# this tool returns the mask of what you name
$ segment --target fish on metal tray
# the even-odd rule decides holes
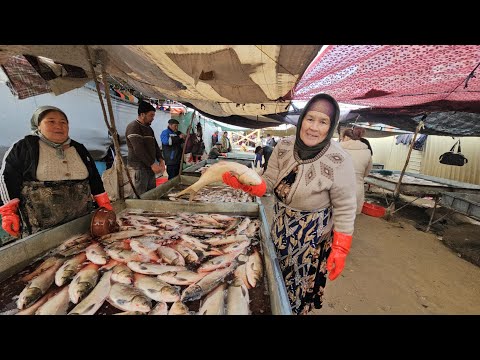
[[[134,279],[134,275],[132,271],[126,264],[120,263],[113,268],[112,277],[112,281],[118,282],[124,284],[132,284]]]
[[[67,314],[72,315],[91,315],[95,314],[102,305],[108,296],[110,292],[111,288],[111,279],[112,271],[106,271],[102,276],[102,277],[93,290],[78,304]]]
[[[86,261],[86,256],[85,252],[83,252],[65,261],[65,263],[59,268],[55,274],[55,284],[58,286],[62,286],[73,278],[78,271],[82,268],[82,264]]]
[[[202,273],[199,273],[188,270],[182,271],[168,271],[161,274],[157,275],[157,278],[170,284],[175,285],[190,285],[198,281],[202,278],[207,274],[206,272]]]
[[[256,287],[257,282],[260,281],[263,274],[263,264],[259,253],[256,249],[249,257],[246,264],[246,274],[248,282],[252,287]]]
[[[149,276],[141,274],[134,274],[134,286],[139,289],[147,296],[153,300],[157,301],[166,302],[168,303],[178,301],[180,300],[180,295],[179,290],[175,287],[163,281],[156,277]]]
[[[199,310],[198,315],[225,315],[225,296],[227,285],[226,283],[222,283],[218,286],[207,295],[202,302]]]
[[[114,283],[111,287],[107,300],[111,305],[121,310],[126,311],[139,311],[145,313],[149,312],[151,309],[151,300],[139,289],[133,286],[118,283]]]
[[[104,265],[108,262],[109,258],[103,247],[98,243],[93,243],[86,248],[86,256],[88,260],[95,264],[100,265]]]
[[[148,314],[149,315],[167,315],[168,313],[168,306],[166,302],[159,301],[161,302],[157,302],[157,303],[154,307]]]
[[[149,275],[158,275],[168,271],[182,271],[188,269],[184,266],[179,266],[160,264],[156,264],[145,262],[130,261],[127,264],[128,267],[135,272],[142,274]]]
[[[179,301],[173,303],[168,313],[168,315],[190,315],[190,313],[189,309],[183,302]]]
[[[65,285],[62,289],[41,306],[36,312],[35,315],[66,315],[68,307],[70,301],[69,294],[69,286]]]
[[[17,308],[21,310],[28,307],[41,297],[50,287],[53,283],[55,279],[55,275],[57,271],[62,265],[66,259],[57,259],[54,265],[49,268],[34,278],[29,282],[27,284],[20,294],[17,300]]]
[[[240,163],[229,161],[219,161],[208,168],[200,177],[198,181],[182,191],[174,195],[176,198],[190,193],[190,200],[191,202],[200,189],[212,183],[222,181],[222,175],[226,172],[230,171],[237,177],[240,183],[247,185],[259,185],[262,181],[260,175],[254,170]]]
[[[249,302],[250,302],[248,290],[241,280],[236,278],[228,287],[227,292],[227,300],[226,315],[250,315]]]
[[[99,267],[98,265],[91,263],[84,267],[78,272],[70,283],[68,291],[70,299],[72,303],[76,304],[93,290],[93,289],[97,283],[99,275],[98,271]]]

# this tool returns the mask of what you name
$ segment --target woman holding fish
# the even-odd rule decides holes
[[[6,153],[0,172],[0,211],[3,229],[15,237],[19,237],[21,231],[25,236],[43,229],[61,224],[87,214],[93,209],[91,202],[92,195],[99,206],[113,210],[94,161],[85,146],[69,138],[69,122],[65,113],[58,108],[51,106],[41,106],[34,113],[31,119],[32,134],[16,142]],[[20,229],[20,221],[19,212],[22,217],[22,229]]]
[[[275,245],[293,313],[298,314],[306,314],[314,308],[321,308],[328,270],[330,280],[336,279],[342,271],[351,245],[354,226],[356,204],[355,177],[352,159],[338,143],[331,140],[340,112],[338,104],[335,99],[326,94],[318,94],[307,103],[298,120],[296,136],[283,139],[274,149],[265,172],[259,185],[246,185],[238,175],[227,170],[222,176],[223,182],[234,188],[241,189],[253,195],[263,196],[266,191],[274,193],[276,197],[271,235]]]

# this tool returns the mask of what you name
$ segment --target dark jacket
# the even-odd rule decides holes
[[[210,150],[208,157],[208,159],[217,159],[221,154],[220,150],[215,146]]]
[[[39,153],[39,144],[40,138],[37,136],[29,135],[13,144],[7,152],[0,173],[0,206],[9,201],[15,198],[20,198],[20,196],[24,181],[38,181],[36,174],[38,165]],[[92,194],[97,195],[105,192],[104,186],[93,159],[84,145],[72,140],[70,146],[74,147],[87,168],[89,174],[88,178]]]
[[[143,169],[141,168],[151,169],[151,165],[162,159],[162,154],[155,137],[153,129],[149,126],[143,125],[137,119],[128,124],[125,135],[128,148],[128,165],[136,169]]]
[[[180,162],[182,154],[182,144],[185,141],[178,136],[182,133],[180,132],[176,133],[169,128],[166,129],[161,132],[161,137],[163,156],[166,165],[180,165]]]

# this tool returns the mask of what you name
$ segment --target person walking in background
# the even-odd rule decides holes
[[[219,132],[217,131],[215,131],[212,136],[212,148],[216,146],[215,145],[219,140],[218,135],[219,137]]]
[[[182,154],[182,145],[185,141],[186,135],[178,131],[179,123],[176,119],[171,119],[168,121],[168,125],[167,129],[163,130],[161,134],[161,140],[162,144],[163,156],[165,160],[169,180],[177,176],[180,171],[180,167],[183,163]]]
[[[225,131],[223,134],[221,141],[222,145],[222,149],[221,149],[223,153],[231,152],[232,150],[232,149],[231,145],[230,140],[228,137],[228,133]]]
[[[265,145],[262,150],[263,155],[264,159],[263,170],[263,174],[267,170],[268,164],[270,157],[271,156],[274,149],[270,146],[269,145]]]
[[[354,168],[351,157],[336,141],[331,140],[340,114],[339,106],[335,99],[326,94],[317,94],[308,102],[299,117],[296,136],[285,138],[274,148],[268,168],[262,176],[262,183],[255,186],[241,184],[230,171],[223,174],[223,182],[234,188],[238,188],[253,195],[262,196],[268,191],[275,194],[274,216],[271,233],[287,290],[292,312],[296,314],[306,314],[314,308],[321,309],[326,284],[327,270],[330,281],[336,279],[344,269],[346,258],[351,246],[354,227],[356,205]]]
[[[255,159],[254,166],[256,169],[258,162],[260,165],[260,167],[262,167],[262,163],[263,151],[262,146],[257,146],[255,150]]]
[[[364,139],[365,132],[365,128],[357,126],[353,129],[353,133],[354,137],[363,143],[366,144],[372,156],[373,156],[373,151],[371,146],[369,142],[365,137]]]
[[[138,107],[138,118],[127,125],[125,136],[128,149],[128,167],[133,175],[134,186],[138,194],[140,195],[156,187],[155,174],[162,174],[165,169],[165,163],[153,130],[151,126],[155,116],[155,109],[149,102],[141,101]]]
[[[31,120],[32,135],[28,135],[12,145],[5,154],[0,173],[0,213],[2,217],[2,228],[13,237],[26,236],[67,222],[85,215],[93,210],[92,195],[98,206],[113,210],[92,156],[84,146],[69,137],[69,121],[66,114],[59,108],[51,106],[40,106],[33,114]]]
[[[354,130],[350,129],[344,129],[342,136],[342,140],[339,145],[350,154],[352,158],[355,171],[356,181],[356,191],[357,205],[356,214],[360,214],[362,210],[364,201],[364,179],[370,172],[373,166],[372,157],[367,145],[360,140],[356,135]]]

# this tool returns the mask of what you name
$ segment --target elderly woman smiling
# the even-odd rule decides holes
[[[352,160],[336,141],[331,141],[339,116],[339,106],[335,99],[326,94],[318,94],[307,103],[298,120],[296,136],[283,139],[274,149],[270,159],[268,168],[263,175],[264,182],[257,186],[248,186],[241,184],[231,173],[225,173],[223,179],[226,184],[258,196],[263,196],[267,190],[275,195],[274,217],[271,232],[282,271],[293,314],[306,314],[314,308],[321,309],[328,270],[330,280],[337,278],[344,268],[346,257],[350,249],[354,227],[356,204],[355,175]]]
[[[55,226],[85,215],[93,209],[92,202],[92,193],[97,204],[110,210],[112,209],[108,196],[104,189],[103,184],[93,159],[85,146],[69,138],[69,122],[65,113],[58,108],[51,106],[41,106],[34,113],[31,119],[32,135],[28,135],[11,146],[6,153],[0,173],[0,213],[2,217],[2,228],[12,236],[29,235],[43,229]]]

